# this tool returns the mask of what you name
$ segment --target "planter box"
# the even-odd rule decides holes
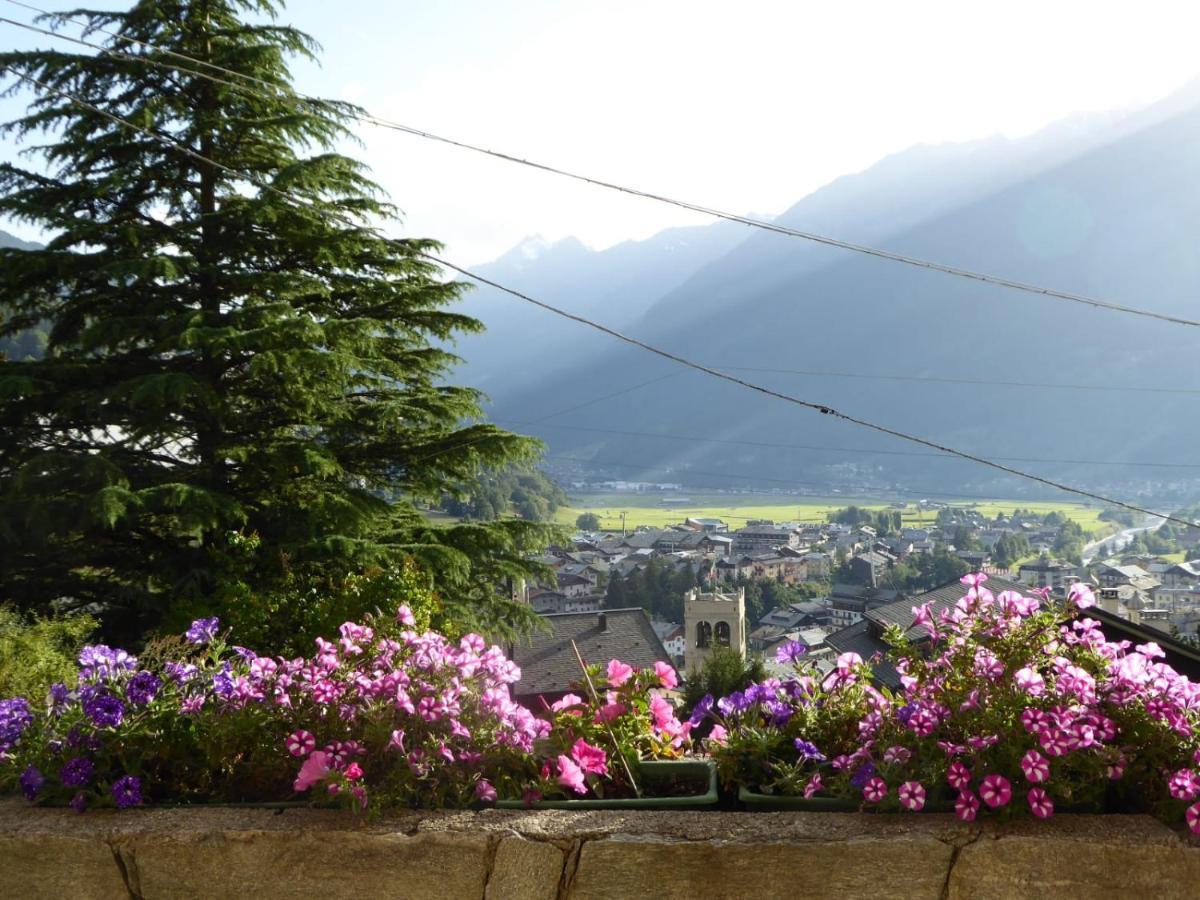
[[[526,806],[523,800],[498,800],[494,806],[503,809],[567,809],[582,810],[605,809],[670,809],[715,807],[718,801],[716,765],[709,760],[661,760],[641,762],[638,768],[640,788],[653,791],[655,785],[670,779],[683,778],[695,783],[697,793],[686,796],[645,796],[638,798],[616,798],[538,801]]]
[[[747,809],[761,811],[778,811],[795,810],[833,812],[853,812],[859,810],[861,804],[847,798],[827,797],[814,797],[808,798],[798,795],[782,795],[758,793],[741,786],[738,792],[739,803]]]

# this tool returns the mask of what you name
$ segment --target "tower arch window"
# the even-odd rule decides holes
[[[711,624],[704,621],[699,621],[696,627],[696,646],[699,648],[706,648],[711,645],[713,636],[713,630]]]
[[[731,632],[730,625],[726,622],[717,622],[715,629],[715,641],[718,646],[728,647],[731,645]]]

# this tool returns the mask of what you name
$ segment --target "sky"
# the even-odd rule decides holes
[[[971,140],[999,134],[1015,139],[1076,113],[1129,110],[1153,102],[1200,75],[1194,37],[1200,30],[1200,4],[1180,2],[921,2],[706,2],[702,0],[410,0],[382,3],[377,0],[293,0],[281,17],[315,36],[323,46],[322,65],[296,68],[299,89],[356,102],[378,115],[437,133],[609,180],[739,213],[777,215],[816,188],[915,144]],[[366,162],[406,216],[391,231],[440,239],[448,259],[469,265],[493,259],[529,235],[555,240],[572,234],[597,249],[673,226],[708,222],[697,214],[602,190],[403,134],[362,125],[362,146],[347,148]],[[0,24],[0,47],[27,47],[54,43]],[[0,15],[27,21],[34,15],[0,0]],[[31,0],[49,10],[75,7],[78,0]],[[16,99],[0,102],[0,118],[19,112]],[[38,237],[26,225],[2,225],[23,237]]]

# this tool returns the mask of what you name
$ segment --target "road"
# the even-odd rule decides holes
[[[1084,565],[1088,565],[1097,555],[1102,546],[1105,551],[1104,556],[1113,555],[1131,542],[1134,536],[1139,533],[1157,530],[1167,520],[1157,516],[1146,516],[1140,526],[1128,528],[1099,540],[1086,544],[1082,553],[1082,558]]]

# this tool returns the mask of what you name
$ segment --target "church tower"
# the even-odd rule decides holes
[[[721,646],[735,650],[744,658],[746,653],[745,603],[743,587],[735,594],[715,593],[701,593],[695,589],[689,591],[684,598],[684,620],[686,643],[684,658],[684,667],[687,674],[698,672],[709,658],[714,647]]]

